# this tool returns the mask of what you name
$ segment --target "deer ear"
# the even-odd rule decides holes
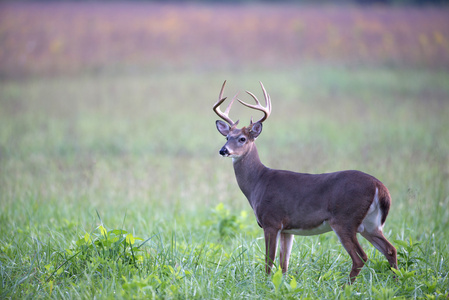
[[[262,124],[261,122],[257,122],[253,124],[252,125],[251,130],[250,132],[253,138],[257,138],[260,134],[262,131]]]
[[[227,136],[229,134],[230,130],[230,125],[223,121],[219,120],[217,120],[216,123],[217,130],[224,136]]]

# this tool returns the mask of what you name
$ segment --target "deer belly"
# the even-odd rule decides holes
[[[326,220],[323,223],[316,227],[308,229],[292,229],[282,230],[283,233],[288,233],[296,235],[307,236],[317,235],[331,231],[332,231],[332,229]]]

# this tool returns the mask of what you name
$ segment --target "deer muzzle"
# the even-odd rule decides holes
[[[225,147],[227,146],[223,146],[220,150],[219,153],[220,155],[225,156],[229,156],[230,154],[227,148]]]

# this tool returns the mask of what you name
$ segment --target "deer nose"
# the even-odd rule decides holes
[[[229,155],[229,152],[227,148],[226,147],[222,147],[219,152],[220,155],[225,156]]]

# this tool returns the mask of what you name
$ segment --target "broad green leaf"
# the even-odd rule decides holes
[[[52,269],[53,265],[51,263],[49,264],[48,264],[44,266],[47,271],[50,271]]]
[[[223,203],[219,203],[215,208],[215,211],[221,215],[221,213],[226,211],[225,207],[224,209],[224,205]]]
[[[115,230],[111,230],[110,233],[112,233],[116,235],[127,234],[128,232],[124,230],[118,229],[113,229]]]
[[[175,274],[175,271],[173,267],[169,265],[167,266],[170,271],[171,274]]]
[[[130,244],[130,245],[134,244],[135,240],[132,234],[131,233],[127,235],[126,238],[126,243]]]
[[[52,279],[49,283],[49,295],[51,296],[54,284],[53,280]]]
[[[290,283],[290,288],[291,286],[292,290],[296,289],[297,285],[296,279],[293,277]]]
[[[394,240],[395,243],[405,248],[409,246],[407,242],[400,240]]]
[[[272,281],[275,287],[276,293],[277,293],[282,282],[282,271],[280,267],[274,275],[273,274]]]
[[[402,274],[402,272],[398,269],[394,268],[390,268],[396,275],[401,276]]]
[[[325,281],[326,281],[332,278],[333,272],[332,270],[328,270],[325,274],[321,275],[320,280]]]
[[[101,225],[97,228],[99,228],[102,235],[102,236],[107,237],[107,231],[103,225]]]

